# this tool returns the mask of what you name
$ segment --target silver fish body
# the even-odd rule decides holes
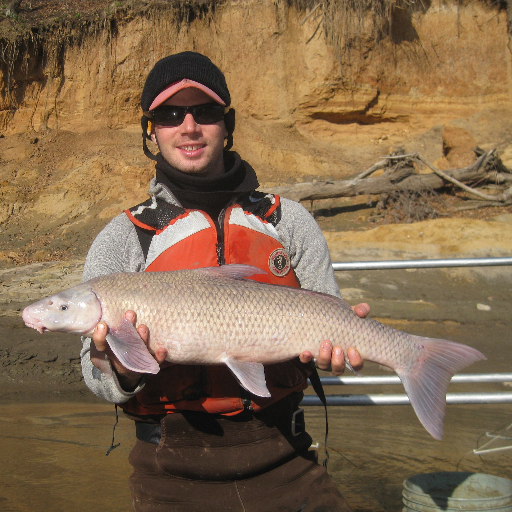
[[[332,296],[300,289],[259,283],[245,278],[262,272],[240,264],[205,269],[164,272],[111,274],[94,279],[30,306],[22,313],[26,324],[39,330],[69,331],[89,335],[100,320],[105,321],[109,327],[108,341],[113,351],[125,366],[135,371],[157,373],[160,369],[129,321],[124,320],[125,310],[135,310],[139,323],[147,325],[150,332],[150,350],[153,354],[160,346],[167,350],[169,362],[183,364],[226,364],[246,389],[260,396],[269,396],[265,382],[263,365],[289,360],[308,349],[316,358],[321,341],[328,340],[346,350],[354,346],[364,358],[392,368],[400,377],[421,423],[438,440],[442,435],[446,391],[452,375],[471,363],[485,358],[479,351],[467,346],[449,341],[418,337],[394,329],[370,318],[360,319],[344,301]],[[69,319],[73,314],[76,318],[77,328]]]

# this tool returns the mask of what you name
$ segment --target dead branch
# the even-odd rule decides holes
[[[326,181],[310,182],[274,187],[268,187],[260,189],[264,192],[272,192],[296,201],[310,201],[341,197],[351,197],[359,195],[376,195],[399,191],[412,192],[426,190],[438,190],[444,187],[447,181],[458,186],[476,181],[487,180],[497,183],[498,174],[503,175],[499,178],[506,183],[510,181],[510,173],[502,172],[498,173],[496,169],[505,170],[494,149],[483,154],[470,166],[446,171],[434,171],[435,167],[418,154],[402,155],[386,157],[352,179],[336,181]],[[505,201],[512,196],[512,186],[498,196],[487,196],[483,198],[495,201]],[[427,174],[417,174],[414,168],[413,162],[420,162],[435,172]],[[388,168],[391,162],[395,163],[384,175],[377,177],[368,177],[379,169]],[[473,188],[463,185],[469,188],[468,192],[475,193]]]
[[[508,189],[504,192],[498,195],[493,195],[485,194],[464,184],[460,181],[444,172],[438,169],[419,154],[415,157],[434,172],[447,181],[478,197],[488,201],[505,202],[512,196],[512,187]],[[493,149],[485,155],[488,159],[495,154]]]
[[[372,166],[355,177],[354,179],[363,179],[369,176],[378,170],[385,168],[389,163],[388,159],[383,159]]]

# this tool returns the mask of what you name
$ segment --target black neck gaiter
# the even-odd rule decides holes
[[[216,221],[221,211],[240,195],[255,190],[259,185],[256,175],[252,167],[235,152],[224,152],[225,173],[221,176],[211,177],[202,177],[180,171],[173,167],[164,159],[160,153],[157,155],[156,172],[156,181],[168,187],[178,200],[182,206],[188,209],[199,209],[206,212]]]

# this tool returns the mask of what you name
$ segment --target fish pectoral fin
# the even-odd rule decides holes
[[[160,368],[156,361],[149,351],[146,345],[131,322],[124,318],[118,329],[111,329],[111,332],[107,335],[106,339],[113,352],[123,366],[130,370],[141,373],[150,373],[155,374],[159,372]]]
[[[271,395],[266,385],[264,367],[261,363],[240,361],[233,358],[226,357],[223,361],[233,373],[245,389],[255,395],[263,397],[270,397]]]
[[[106,354],[96,351],[97,355],[96,354],[90,356],[91,361],[94,365],[96,367],[104,374],[108,377],[111,377],[112,373],[111,366],[108,358]]]

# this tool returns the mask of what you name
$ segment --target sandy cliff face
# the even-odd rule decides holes
[[[426,153],[432,161],[442,156],[441,127],[450,122],[468,129],[478,144],[491,144],[504,150],[512,140],[507,113],[510,105],[510,53],[507,46],[506,12],[476,3],[465,5],[435,0],[420,11],[393,11],[385,36],[377,43],[363,30],[359,40],[326,38],[319,12],[309,17],[283,2],[243,0],[219,3],[216,9],[185,23],[167,9],[126,13],[101,26],[66,27],[44,38],[33,37],[21,42],[4,44],[4,61],[1,67],[0,129],[5,138],[0,139],[0,256],[6,263],[51,259],[71,253],[81,255],[98,229],[117,212],[145,198],[146,184],[152,173],[151,164],[141,152],[139,128],[139,97],[147,72],[160,57],[187,49],[205,53],[225,71],[237,117],[235,148],[255,167],[263,184],[320,177],[338,179],[365,168],[397,145]]]
[[[440,119],[471,114],[483,108],[509,105],[510,52],[507,48],[506,12],[477,3],[466,5],[436,0],[417,13],[396,9],[390,20],[387,37],[376,43],[364,38],[364,27],[359,41],[342,39],[341,44],[351,47],[340,54],[326,40],[320,19],[313,16],[304,21],[306,13],[298,12],[284,2],[246,1],[221,3],[214,13],[186,24],[178,23],[170,10],[154,11],[149,15],[117,19],[114,29],[109,26],[79,35],[76,27],[56,51],[49,37],[39,49],[27,43],[18,49],[18,58],[10,75],[4,67],[2,79],[1,125],[4,133],[23,132],[30,128],[37,130],[46,128],[79,131],[91,130],[99,125],[118,128],[138,122],[139,96],[147,72],[158,59],[171,53],[191,49],[206,53],[225,71],[235,107],[240,116],[262,121],[305,124],[312,136],[329,132],[341,134],[347,125],[401,122],[405,126],[420,116]]]

